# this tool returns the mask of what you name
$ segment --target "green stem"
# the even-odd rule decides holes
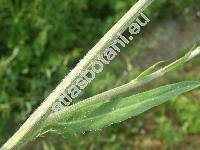
[[[199,55],[200,55],[200,47],[198,47],[193,51],[188,53],[183,57],[165,67],[160,69],[159,70],[154,72],[149,75],[143,76],[144,77],[140,77],[141,75],[138,76],[141,78],[137,78],[128,83],[123,85],[107,91],[102,93],[86,99],[80,102],[69,107],[64,108],[62,111],[51,114],[47,119],[47,120],[46,124],[50,124],[50,123],[65,117],[65,116],[78,109],[80,109],[88,105],[98,103],[99,101],[103,101],[107,102],[110,99],[112,99],[135,88],[147,83],[162,76],[178,67],[182,65],[188,61]],[[153,68],[155,66],[154,64]]]
[[[62,81],[56,88],[45,100],[37,109],[26,121],[14,135],[5,143],[1,149],[3,150],[18,149],[23,147],[35,137],[42,126],[44,122],[51,112],[51,108],[52,106],[59,97],[65,90],[67,88],[71,85],[72,85],[74,81],[79,75],[83,70],[85,68],[96,58],[96,56],[106,48],[111,45],[114,40],[118,38],[118,33],[124,32],[126,29],[132,22],[134,20],[139,16],[141,12],[153,2],[153,0],[139,0],[114,26],[113,26],[104,36],[88,53],[68,75]]]

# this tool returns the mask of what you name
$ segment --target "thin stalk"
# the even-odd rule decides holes
[[[111,45],[113,40],[117,39],[118,32],[119,33],[124,32],[126,29],[132,22],[134,20],[139,16],[141,12],[143,12],[145,8],[149,6],[154,0],[139,0],[114,26],[104,35],[104,36],[88,53],[78,64],[62,81],[56,88],[44,101],[37,109],[26,121],[12,137],[3,145],[2,150],[19,149],[23,147],[34,138],[48,116],[50,115],[52,106],[59,97],[65,90],[67,88],[71,85],[72,85],[75,80],[83,70],[85,68],[89,65],[91,61],[95,59],[97,55],[101,52],[106,48]]]
[[[47,120],[46,124],[50,124],[50,123],[65,117],[65,115],[71,114],[70,113],[82,108],[85,106],[92,104],[98,103],[99,101],[103,101],[108,102],[108,100],[115,100],[112,98],[114,98],[133,89],[149,82],[162,76],[180,66],[197,56],[200,55],[200,47],[197,47],[194,51],[190,52],[183,57],[172,63],[163,68],[159,69],[159,70],[154,72],[149,75],[144,76],[139,78],[137,78],[128,83],[123,85],[107,91],[89,98],[88,98],[69,107],[64,108],[62,111],[51,114],[47,119]]]

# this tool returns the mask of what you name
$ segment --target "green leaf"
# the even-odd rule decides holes
[[[121,99],[108,102],[107,103],[99,102],[95,104],[85,106],[84,108],[75,111],[66,116],[58,117],[60,119],[49,122],[48,123],[42,132],[49,130],[54,131],[57,133],[65,135],[71,133],[79,133],[94,130],[98,130],[104,127],[111,125],[111,124],[123,121],[131,117],[136,116],[142,113],[171,99],[176,96],[196,88],[200,86],[200,82],[190,81],[187,81],[174,84],[164,86],[145,92]]]
[[[136,79],[137,80],[141,79],[142,78],[152,72],[156,67],[162,63],[164,63],[164,61],[161,61],[157,63],[147,69],[140,74]]]
[[[161,71],[159,72],[166,73],[170,71],[172,71],[181,66],[186,62],[187,62],[190,56],[191,56],[192,50],[189,51],[189,52],[185,54],[186,55],[176,61],[165,67],[159,70]]]

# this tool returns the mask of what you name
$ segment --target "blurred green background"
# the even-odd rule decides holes
[[[0,146],[4,143],[20,126],[58,84],[63,77],[67,75],[87,52],[116,22],[137,0],[23,0],[0,0]],[[113,150],[128,149],[198,149],[200,144],[200,90],[198,89],[176,98],[137,117],[127,120],[122,123],[113,125],[100,131],[90,132],[65,138],[55,135],[49,135],[34,142],[26,149],[45,150],[97,149]],[[131,44],[124,49],[112,63],[108,66],[103,71],[84,92],[80,98],[88,97],[101,92],[130,81],[146,68],[158,61],[163,60],[168,63],[180,57],[194,45],[199,43],[200,37],[200,0],[160,0],[154,2],[144,13],[152,20],[142,31]],[[196,58],[178,70],[141,88],[134,91],[131,94],[162,85],[184,80],[193,80],[200,81],[200,59]]]

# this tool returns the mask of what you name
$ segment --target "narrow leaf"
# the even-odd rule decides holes
[[[190,56],[191,56],[192,50],[189,51],[189,52],[185,54],[186,55],[176,61],[165,67],[160,70],[160,72],[165,73],[170,72],[168,71],[172,71],[181,66],[186,62],[187,62]]]
[[[97,130],[110,125],[114,123],[120,122],[134,116],[136,116],[142,113],[171,99],[176,96],[196,88],[200,86],[200,82],[190,81],[185,81],[187,82],[182,82],[165,86],[160,87],[149,91],[137,94],[132,96],[117,100],[115,100],[105,103],[98,102],[98,103],[85,106],[85,107],[75,111],[66,116],[59,117],[59,120],[52,121],[48,122],[44,129],[41,133],[47,130],[52,130],[55,132],[60,134],[77,133],[94,130]]]
[[[152,72],[156,67],[162,63],[164,63],[164,61],[161,61],[157,63],[147,69],[140,74],[136,79],[137,80],[141,79],[142,78]]]

